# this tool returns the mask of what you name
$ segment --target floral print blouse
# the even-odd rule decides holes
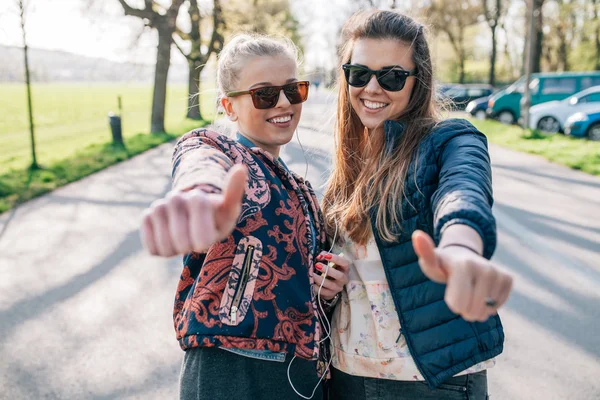
[[[332,363],[335,368],[351,375],[406,381],[423,381],[424,379],[412,358],[404,337],[400,332],[400,324],[377,246],[373,238],[364,246],[355,244],[346,238],[344,245],[336,248],[336,253],[343,252],[344,256],[351,261],[349,282],[342,293],[341,300],[334,313],[331,345]],[[460,375],[479,372],[495,366],[495,359],[490,359],[474,366],[458,374]]]

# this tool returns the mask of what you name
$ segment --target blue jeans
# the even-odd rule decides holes
[[[484,400],[488,400],[487,385],[487,375],[486,371],[452,378],[448,379],[435,390],[430,389],[424,381],[402,381],[354,376],[332,368],[332,379],[330,385],[330,400]]]
[[[303,399],[294,392],[288,381],[287,372],[292,356],[287,355],[285,362],[277,362],[247,357],[218,348],[208,347],[199,347],[186,350],[182,366],[180,380],[180,400],[269,400],[273,399],[290,400]],[[319,380],[317,375],[316,362],[295,358],[290,369],[290,376],[296,390],[305,396],[310,397]],[[313,400],[323,400],[323,388],[322,383],[316,389]]]

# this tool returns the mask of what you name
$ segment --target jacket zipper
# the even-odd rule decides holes
[[[252,260],[254,252],[254,246],[249,245],[245,256],[242,271],[240,271],[240,276],[237,288],[234,297],[232,305],[230,312],[230,317],[233,325],[237,324],[237,312],[243,296],[249,278]]]

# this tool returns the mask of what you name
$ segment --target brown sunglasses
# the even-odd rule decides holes
[[[273,108],[277,105],[281,91],[283,90],[284,94],[291,104],[297,104],[307,101],[310,83],[309,81],[300,81],[280,86],[268,86],[252,89],[245,91],[232,91],[225,94],[229,97],[235,97],[243,95],[250,94],[255,108],[260,109],[266,109]]]

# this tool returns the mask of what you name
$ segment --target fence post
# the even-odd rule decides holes
[[[119,115],[115,115],[112,111],[108,114],[109,122],[113,143],[123,146],[124,144],[122,134],[122,121],[121,117],[122,113],[122,103],[121,96],[118,96],[118,105]]]

